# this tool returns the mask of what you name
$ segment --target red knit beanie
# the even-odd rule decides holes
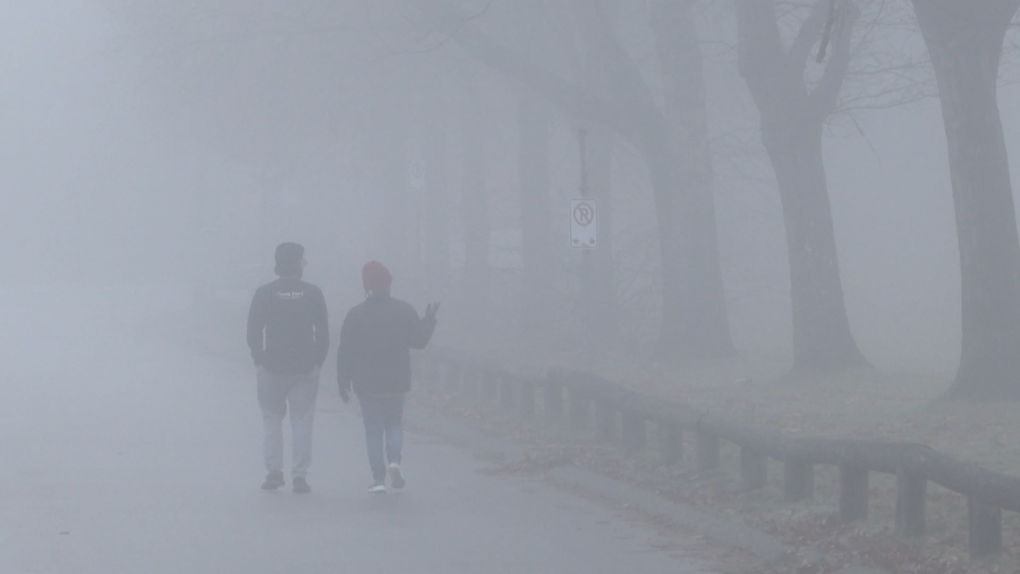
[[[380,262],[374,260],[365,264],[362,272],[364,289],[369,292],[389,291],[392,283],[392,277],[388,269]]]

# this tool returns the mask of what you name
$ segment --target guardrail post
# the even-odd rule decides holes
[[[622,418],[622,445],[625,450],[630,451],[636,451],[644,448],[647,442],[646,422],[644,418],[624,411]]]
[[[518,385],[518,411],[521,418],[526,419],[530,419],[534,417],[536,406],[536,392],[534,379],[529,378],[523,378]]]
[[[813,498],[814,490],[814,465],[807,462],[789,460],[784,462],[784,495],[787,501],[809,500]]]
[[[696,437],[698,466],[702,470],[714,470],[720,466],[720,442],[718,436],[713,435],[703,432],[698,432]]]
[[[615,431],[614,410],[612,405],[609,401],[603,400],[596,400],[595,405],[596,431],[598,440],[605,442],[611,442],[614,438]]]
[[[740,462],[741,478],[744,488],[751,490],[761,488],[765,486],[767,481],[767,456],[758,450],[746,447],[741,447],[740,452]]]
[[[967,499],[968,517],[968,545],[970,557],[975,559],[998,554],[1002,551],[1002,512],[1000,508],[985,503],[978,500],[972,495],[968,495]]]
[[[519,385],[517,379],[513,376],[507,373],[503,373],[499,380],[498,391],[500,412],[509,413],[514,411],[517,402],[519,391]]]
[[[556,384],[546,384],[544,390],[544,403],[546,418],[549,423],[557,423],[563,418],[563,386]]]
[[[586,394],[575,389],[568,389],[569,406],[570,422],[572,431],[581,432],[586,430],[588,426],[589,412],[589,398]]]
[[[897,472],[897,495],[895,509],[895,532],[902,536],[920,536],[924,534],[925,524],[925,499],[927,480],[923,474],[900,468]]]
[[[680,461],[683,456],[683,451],[682,432],[680,427],[676,424],[664,421],[659,421],[657,431],[657,435],[661,459],[666,464],[672,464]]]
[[[866,519],[868,512],[868,490],[869,474],[868,469],[846,465],[840,465],[840,492],[839,509],[841,521],[846,522]]]

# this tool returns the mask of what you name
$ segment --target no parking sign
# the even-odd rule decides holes
[[[570,199],[570,243],[572,248],[587,249],[597,248],[597,226],[598,222],[597,211],[597,200],[588,198]]]

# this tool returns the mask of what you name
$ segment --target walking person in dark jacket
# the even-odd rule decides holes
[[[311,491],[306,478],[311,459],[313,419],[321,369],[329,350],[329,335],[326,304],[322,291],[316,286],[301,280],[306,263],[303,246],[295,243],[283,243],[277,247],[275,256],[278,279],[259,288],[252,299],[247,326],[247,340],[257,372],[258,400],[264,420],[264,457],[268,474],[262,486],[263,490],[275,490],[283,485],[283,435],[282,422],[289,408],[292,431],[292,480],[294,493],[307,493]]]
[[[342,325],[337,360],[338,381],[341,398],[348,403],[352,390],[357,396],[362,410],[368,456],[373,478],[369,493],[386,493],[385,480],[388,473],[392,488],[399,489],[406,484],[400,467],[403,436],[402,420],[405,395],[410,391],[411,381],[410,349],[422,349],[426,347],[434,331],[439,303],[429,304],[422,319],[411,305],[390,295],[392,276],[385,266],[374,260],[363,266],[363,279],[367,299],[348,312]]]

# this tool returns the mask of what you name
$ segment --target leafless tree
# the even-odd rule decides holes
[[[961,263],[963,332],[960,367],[948,396],[955,398],[984,399],[1020,399],[1020,246],[1004,136],[996,97],[1004,38],[1020,6],[1020,0],[986,0],[966,3],[949,0],[912,0],[936,74],[947,139]]]
[[[762,140],[775,172],[783,207],[791,280],[793,327],[794,371],[834,372],[866,364],[850,331],[844,300],[822,151],[823,128],[827,119],[836,109],[851,56],[851,37],[860,13],[853,0],[815,0],[788,47],[784,45],[779,22],[781,15],[776,2],[761,0],[737,0],[740,69],[760,113]],[[830,51],[825,69],[811,86],[805,72],[816,48],[820,59]]]
[[[707,145],[707,137],[698,138],[704,124],[704,88],[699,56],[688,51],[698,46],[688,19],[692,2],[654,2],[655,17],[668,22],[659,27],[660,67],[666,83],[665,107],[660,109],[640,70],[624,48],[606,16],[607,7],[599,2],[569,2],[580,43],[599,68],[599,73],[579,78],[569,78],[558,74],[470,26],[461,7],[453,2],[437,0],[415,3],[435,29],[443,30],[452,40],[490,66],[522,82],[567,113],[610,128],[639,150],[648,167],[655,197],[660,248],[663,291],[661,350],[668,355],[715,356],[733,353],[723,293],[710,177],[699,162],[710,155],[700,146]]]

